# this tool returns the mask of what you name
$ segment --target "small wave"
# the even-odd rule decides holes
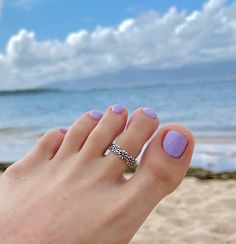
[[[0,126],[0,132],[4,132],[19,131],[23,131],[27,130],[38,129],[38,127],[36,126],[23,126],[19,127],[3,127],[1,128]]]
[[[38,126],[25,126],[20,127],[10,127],[0,128],[0,141],[24,141],[31,140],[29,141],[35,140],[42,136],[45,132],[46,130]]]

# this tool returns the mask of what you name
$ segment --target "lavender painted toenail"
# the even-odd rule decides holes
[[[144,109],[143,107],[143,112],[150,117],[154,119],[157,119],[157,115],[154,109],[146,107]]]
[[[115,104],[114,106],[113,104],[112,111],[114,112],[118,114],[119,114],[123,113],[124,109],[121,105],[117,104]]]
[[[67,132],[67,129],[65,128],[60,128],[59,130],[64,134],[68,133]]]
[[[91,117],[97,121],[99,121],[102,117],[103,115],[100,111],[94,110],[90,112]]]
[[[168,132],[167,133],[164,138],[163,143],[163,148],[166,153],[170,156],[173,157],[178,158],[183,154],[187,144],[187,140],[185,136],[177,131],[172,130]]]

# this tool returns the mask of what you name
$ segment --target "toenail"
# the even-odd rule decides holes
[[[123,113],[124,109],[121,105],[117,104],[115,104],[114,106],[113,104],[112,111],[114,112],[118,114],[119,114]]]
[[[163,148],[164,150],[169,156],[177,158],[181,156],[183,154],[187,144],[187,140],[185,136],[177,131],[172,130],[168,132],[167,132],[164,138],[163,143]]]
[[[102,118],[103,114],[104,113],[99,112],[101,111],[94,110],[90,112],[90,116],[94,119],[98,121]]]
[[[60,128],[59,130],[64,134],[68,133],[67,132],[67,129],[65,128]]]
[[[157,115],[154,109],[146,107],[144,109],[143,107],[143,112],[150,117],[154,119],[157,119]]]

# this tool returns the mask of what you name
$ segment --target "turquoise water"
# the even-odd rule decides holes
[[[212,82],[208,83],[184,84],[172,84],[149,87],[109,90],[97,90],[79,91],[78,86],[73,89],[64,91],[52,90],[40,90],[16,92],[0,92],[0,161],[8,161],[15,160],[22,156],[35,142],[40,135],[51,128],[58,127],[68,127],[73,121],[76,118],[86,111],[93,109],[99,109],[103,111],[111,104],[118,103],[128,107],[131,114],[136,108],[146,106],[154,108],[157,112],[161,121],[161,126],[166,123],[175,122],[183,124],[191,129],[197,137],[212,138],[211,143],[203,140],[199,145],[195,153],[193,164],[208,167],[211,163],[215,163],[215,170],[228,170],[236,168],[235,152],[236,122],[236,82],[219,82],[215,83]],[[221,144],[213,139],[220,138]],[[216,158],[206,158],[211,154]],[[220,167],[218,160],[224,161]],[[206,157],[200,157],[201,151]]]

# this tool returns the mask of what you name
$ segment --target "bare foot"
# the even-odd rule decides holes
[[[15,244],[40,243],[46,244],[51,243],[63,244],[82,243],[128,243],[154,207],[161,199],[171,192],[179,185],[187,171],[193,151],[194,141],[192,134],[180,125],[169,125],[161,129],[145,150],[141,163],[133,176],[128,180],[123,177],[123,173],[128,168],[127,164],[114,153],[104,156],[106,150],[115,138],[119,137],[116,143],[128,152],[131,156],[137,157],[146,141],[152,136],[158,126],[158,120],[153,110],[145,108],[136,110],[123,134],[127,120],[127,110],[118,105],[116,105],[107,109],[106,113],[103,115],[95,111],[86,113],[73,124],[68,131],[56,129],[45,134],[39,141],[35,148],[26,156],[7,169],[0,179],[0,243],[6,244],[11,243]]]

